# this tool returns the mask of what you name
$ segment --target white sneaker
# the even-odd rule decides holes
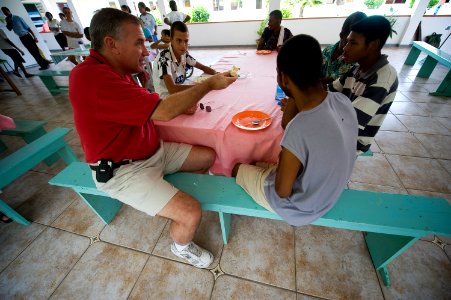
[[[200,247],[193,242],[190,242],[186,248],[181,251],[177,250],[174,241],[171,246],[171,250],[173,254],[181,258],[185,259],[191,264],[196,267],[201,268],[207,268],[212,262],[214,258],[212,254],[208,251]]]

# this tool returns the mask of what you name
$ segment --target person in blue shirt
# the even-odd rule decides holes
[[[43,70],[48,69],[49,65],[48,61],[42,57],[36,44],[38,40],[30,28],[21,17],[12,14],[7,7],[2,7],[1,9],[5,16],[6,16],[7,28],[10,32],[12,30],[17,35],[18,35],[22,43],[27,49],[34,58],[39,65],[40,66],[39,70]]]

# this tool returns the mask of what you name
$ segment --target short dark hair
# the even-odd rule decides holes
[[[138,5],[138,7],[146,7],[145,3],[143,2],[139,2]]]
[[[341,31],[347,34],[349,34],[351,30],[351,26],[356,23],[367,17],[368,16],[364,13],[359,11],[357,11],[348,16],[344,22],[342,27]]]
[[[59,12],[59,17],[62,18],[60,17],[65,17],[65,14],[61,12],[60,14]]]
[[[110,8],[102,8],[94,15],[91,21],[89,29],[92,44],[92,48],[97,51],[101,50],[103,46],[105,36],[111,36],[117,39],[121,38],[120,37],[120,32],[122,24],[127,23],[132,23],[141,26],[140,19],[133,15],[122,11],[118,9]]]
[[[180,21],[175,21],[177,22],[172,23],[170,31],[171,38],[173,36],[175,31],[183,32],[188,32],[188,28],[185,23],[184,23]]]
[[[125,10],[129,13],[131,13],[131,10],[128,5],[121,5],[121,9],[124,10]]]
[[[10,12],[10,10],[6,7],[1,7],[2,12],[5,14],[7,13],[5,12]]]
[[[269,16],[273,16],[278,19],[281,20],[282,20],[282,12],[279,10],[275,10],[271,12],[270,12]]]
[[[378,40],[380,41],[379,50],[384,46],[391,32],[391,25],[389,21],[384,17],[379,15],[375,15],[363,19],[356,23],[351,26],[351,31],[357,33],[362,34],[365,38],[365,43],[367,44],[373,41]]]
[[[170,1],[169,2],[169,6],[171,9],[171,10],[175,11],[177,10],[177,6],[176,1],[172,0]]]
[[[300,34],[288,39],[279,51],[277,58],[277,64],[278,74],[283,73],[291,79],[301,90],[316,85],[322,77],[322,70],[321,72],[323,58],[320,45],[316,39],[311,36],[303,34]]]
[[[49,17],[49,16],[53,18],[53,16],[50,12],[46,12],[45,15],[48,19]]]
[[[171,35],[171,33],[169,29],[168,29],[163,29],[161,32],[162,36],[163,34],[169,36]]]

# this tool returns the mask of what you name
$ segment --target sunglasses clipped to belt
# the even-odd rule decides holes
[[[109,181],[113,176],[113,171],[121,166],[129,164],[133,162],[133,160],[126,160],[116,163],[110,160],[102,159],[98,161],[98,165],[90,165],[91,170],[95,171],[96,173],[96,179],[98,182],[105,183]]]

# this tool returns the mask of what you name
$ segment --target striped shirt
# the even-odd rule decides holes
[[[358,154],[368,151],[375,136],[383,122],[395,97],[398,86],[397,72],[389,63],[386,55],[382,55],[380,59],[365,73],[360,72],[358,64],[342,76],[329,85],[329,90],[335,92],[340,92],[347,96],[351,101],[356,111],[359,125],[359,135],[357,145],[357,150]]]

